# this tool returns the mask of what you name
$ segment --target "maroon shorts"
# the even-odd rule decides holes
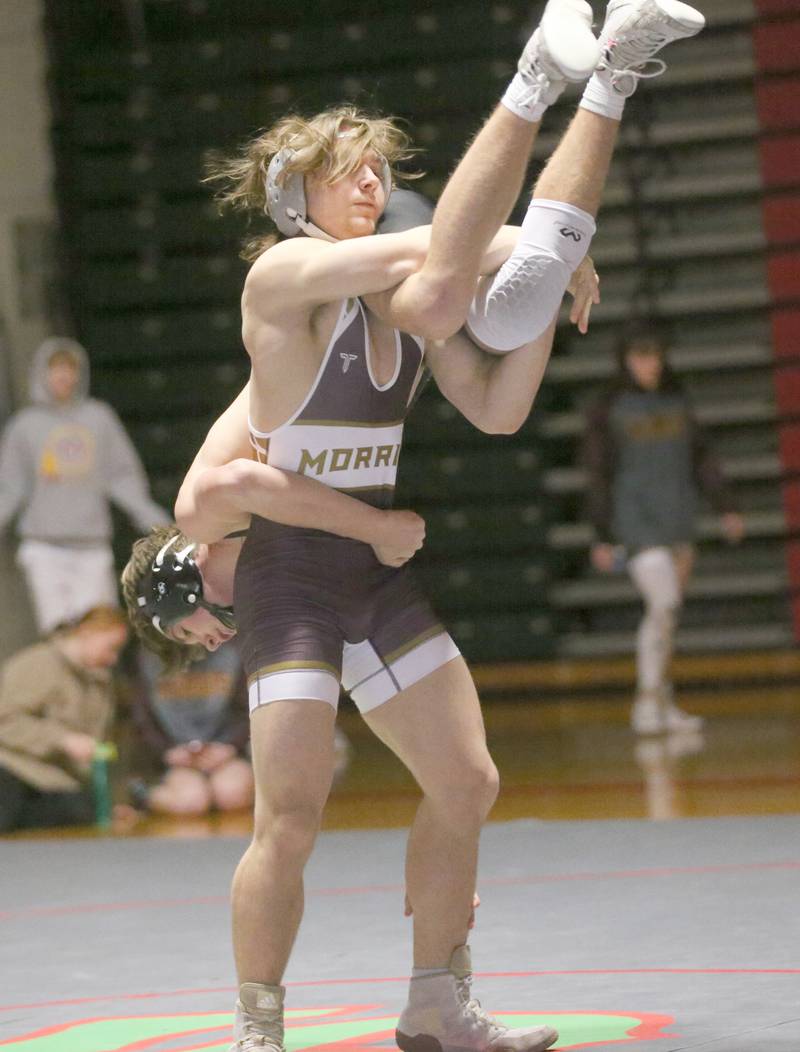
[[[348,691],[361,712],[370,711],[460,654],[456,646],[418,588],[411,567],[392,568],[381,565],[368,545],[313,530],[286,527],[254,517],[237,564],[234,601],[237,620],[239,647],[247,676],[251,709],[276,700],[315,699],[337,704],[341,686]]]

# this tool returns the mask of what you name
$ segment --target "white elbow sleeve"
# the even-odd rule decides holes
[[[495,275],[482,278],[467,315],[467,330],[485,347],[499,353],[505,353],[534,340],[546,330],[558,311],[572,274],[586,255],[596,228],[594,220],[589,214],[572,205],[541,199],[533,199],[523,222],[519,240],[512,254]]]

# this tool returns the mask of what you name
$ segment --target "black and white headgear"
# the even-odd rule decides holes
[[[288,237],[295,237],[302,232],[314,237],[333,242],[337,240],[308,220],[303,172],[285,172],[286,168],[297,152],[288,147],[282,149],[272,157],[265,177],[266,210],[282,234]],[[392,190],[392,177],[389,162],[382,157],[380,178],[383,186],[385,199],[387,203]]]
[[[202,575],[192,555],[196,545],[192,543],[179,550],[171,550],[177,539],[176,535],[160,549],[149,569],[142,577],[137,602],[139,608],[162,635],[166,635],[166,629],[189,616],[200,607],[206,609],[228,629],[236,629],[236,624],[232,608],[208,602],[204,597]]]

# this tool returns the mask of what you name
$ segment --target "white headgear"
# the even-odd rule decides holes
[[[337,240],[308,220],[303,172],[292,172],[280,177],[296,153],[290,148],[282,148],[270,161],[265,180],[266,210],[282,234],[292,238],[302,232],[329,241]],[[392,186],[391,170],[387,160],[383,157],[380,176],[384,190],[385,200],[388,201]]]

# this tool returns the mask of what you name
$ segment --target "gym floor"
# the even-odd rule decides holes
[[[603,1052],[629,1045],[638,1052],[800,1052],[800,918],[800,714],[797,655],[788,653],[684,660],[679,665],[679,703],[708,719],[702,734],[636,740],[628,728],[630,664],[618,662],[476,670],[483,694],[493,697],[485,709],[490,745],[503,777],[503,791],[482,841],[479,921],[471,938],[477,993],[484,1006],[514,1025],[546,1019],[560,1030],[558,1049],[590,1048]],[[229,938],[228,884],[250,828],[248,815],[180,822],[150,819],[125,836],[60,833],[0,840],[0,1045],[16,1052],[168,1052],[228,1049],[234,985]],[[352,709],[343,708],[341,722],[352,743],[351,766],[331,797],[324,831],[308,869],[306,917],[287,977],[288,1051],[347,1052],[394,1048],[393,1025],[404,999],[410,952],[410,925],[402,914],[404,832],[418,797],[405,772],[367,732]]]

